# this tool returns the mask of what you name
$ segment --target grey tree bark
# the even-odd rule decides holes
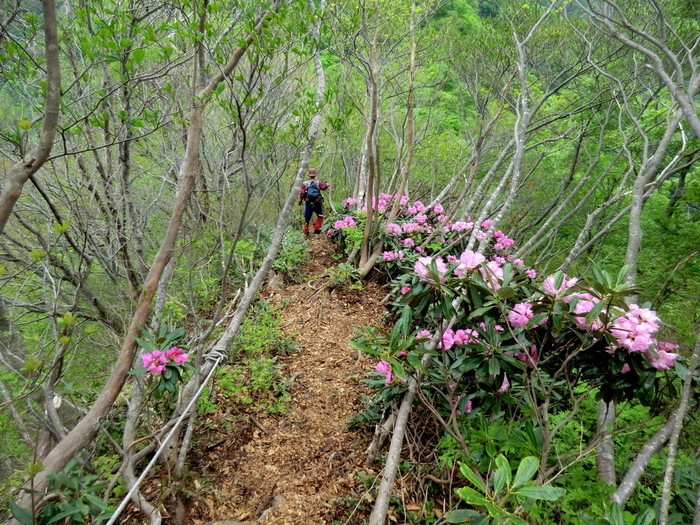
[[[59,59],[59,48],[55,0],[42,0],[42,4],[45,44],[46,72],[46,100],[44,108],[44,116],[39,141],[35,147],[19,162],[12,166],[6,176],[0,196],[0,234],[2,234],[14,206],[21,194],[24,185],[31,176],[38,171],[48,158],[52,149],[59,119],[61,95],[61,75]]]

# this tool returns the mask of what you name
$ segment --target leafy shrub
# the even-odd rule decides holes
[[[78,464],[77,460],[72,459],[61,472],[47,476],[49,493],[55,496],[54,501],[43,506],[35,522],[31,511],[20,507],[13,503],[9,504],[13,515],[17,520],[26,525],[32,525],[36,523],[40,525],[54,523],[67,519],[79,524],[92,523],[97,520],[109,519],[115,510],[102,501],[100,496],[107,487],[107,483],[96,483],[100,476],[93,474],[87,474]]]
[[[263,355],[289,355],[298,347],[294,339],[285,335],[281,329],[282,319],[278,311],[265,302],[258,302],[249,311],[233,341],[233,345],[238,355],[244,355],[250,357],[255,357]]]
[[[294,229],[290,229],[286,233],[278,254],[273,263],[272,267],[276,272],[285,274],[285,276],[293,282],[303,282],[303,277],[300,271],[301,267],[309,261],[309,253],[301,231]]]

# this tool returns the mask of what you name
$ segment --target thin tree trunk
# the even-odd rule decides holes
[[[677,411],[678,415],[674,422],[668,446],[666,469],[664,479],[662,490],[661,503],[659,511],[659,525],[666,525],[668,521],[668,514],[671,496],[671,488],[673,481],[673,474],[675,466],[677,447],[684,419],[687,413],[694,392],[693,383],[696,368],[700,359],[700,330],[699,330],[684,383],[679,407]]]
[[[647,466],[654,455],[662,448],[669,438],[675,426],[675,422],[679,412],[677,410],[672,413],[664,424],[644,445],[636,456],[634,461],[628,469],[616,490],[611,497],[611,502],[615,502],[623,507],[633,494]]]
[[[598,407],[598,432],[602,437],[602,441],[596,449],[596,461],[597,471],[599,479],[609,485],[616,485],[616,477],[614,455],[614,443],[612,440],[612,431],[614,427],[616,419],[616,406],[614,402],[608,403],[600,399]]]
[[[46,161],[53,147],[59,117],[61,94],[61,82],[56,11],[54,0],[42,0],[42,8],[45,38],[46,78],[46,101],[44,111],[44,117],[39,142],[34,149],[19,162],[12,166],[6,176],[0,196],[0,234],[3,232],[13,208],[22,193],[23,186],[26,182]]]

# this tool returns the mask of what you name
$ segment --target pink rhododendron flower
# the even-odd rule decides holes
[[[509,321],[513,327],[523,329],[529,320],[533,318],[534,314],[531,309],[532,305],[526,302],[527,303],[517,303],[508,314]]]
[[[411,290],[411,287],[409,286],[404,286],[400,289],[400,293],[403,294],[405,294]]]
[[[482,222],[481,227],[484,230],[488,230],[491,226],[493,224],[493,220],[489,219],[487,219]]]
[[[469,413],[472,411],[472,402],[471,400],[467,400],[466,405],[466,412]]]
[[[480,242],[484,240],[486,237],[486,232],[482,231],[478,231],[476,235],[476,239]]]
[[[384,360],[382,360],[377,363],[375,368],[377,372],[385,375],[385,383],[388,384],[390,383],[393,377],[392,371],[391,364]]]
[[[665,341],[657,341],[654,339],[656,346],[656,350],[657,358],[649,351],[645,352],[653,368],[663,371],[672,369],[679,355],[670,351],[678,348],[678,345]]]
[[[479,269],[479,271],[488,287],[493,291],[497,291],[501,286],[501,282],[504,276],[503,269],[499,264],[494,261],[490,261],[486,263],[487,270]]]
[[[447,216],[443,214],[439,214],[437,218],[438,222],[442,223],[442,222],[446,221],[447,217]]]
[[[415,242],[414,239],[410,238],[407,238],[402,241],[402,243],[403,245],[409,247],[413,247],[415,246]]]
[[[530,348],[530,349],[525,351],[518,354],[517,357],[521,362],[528,364],[529,367],[534,367],[537,361],[538,357],[538,353],[537,348],[534,343]]]
[[[340,202],[346,207],[351,207],[356,205],[357,204],[357,200],[351,197],[348,198]]]
[[[432,210],[434,213],[439,215],[443,213],[444,209],[442,205],[440,203],[437,203],[433,206]]]
[[[401,227],[403,232],[407,233],[412,232],[419,232],[424,230],[424,228],[419,224],[415,222],[406,222],[408,223],[404,223]]]
[[[462,345],[477,342],[479,336],[478,332],[472,329],[459,329],[455,331],[453,339],[455,344]]]
[[[182,363],[187,362],[189,353],[183,353],[183,349],[174,346],[165,353],[166,357],[172,361],[176,363]]]
[[[502,265],[506,263],[506,259],[502,257],[498,256],[494,256],[493,255],[492,260],[496,262],[500,265]]]
[[[150,373],[154,375],[159,375],[165,370],[165,366],[167,362],[167,358],[165,354],[158,350],[156,350],[151,353],[146,353],[141,356],[143,366],[148,369],[146,370]]]
[[[450,225],[450,230],[454,232],[464,232],[469,231],[473,228],[473,224],[472,223],[468,223],[464,221],[458,221]]]
[[[537,272],[533,269],[529,269],[524,273],[531,279],[535,279],[537,276]]]
[[[416,214],[415,220],[417,223],[422,225],[426,224],[427,220],[427,216],[424,214],[418,214],[417,216]]]
[[[561,286],[559,288],[555,288],[555,276],[551,275],[546,278],[543,284],[543,288],[551,295],[558,297],[561,293],[575,285],[579,280],[576,278],[568,278],[564,273]],[[568,296],[563,298],[566,302],[572,296]]]
[[[654,332],[658,331],[659,327],[658,323],[659,319],[655,312],[647,308],[641,308],[635,304],[629,304],[629,310],[626,315],[627,318],[634,320],[639,324],[643,324],[647,325],[650,332]]]
[[[392,235],[399,235],[402,233],[402,229],[400,225],[393,223],[389,223],[385,225],[386,232]]]
[[[412,215],[414,215],[419,212],[418,211],[415,206],[411,206],[405,209],[405,213]]]
[[[521,259],[517,258],[512,261],[513,265],[521,269],[524,267],[524,261]]]
[[[416,334],[416,338],[423,338],[427,337],[430,338],[431,336],[431,332],[428,330],[421,330]]]
[[[578,299],[573,310],[574,316],[574,321],[577,326],[585,330],[597,330],[602,329],[603,325],[599,318],[594,319],[592,324],[585,324],[585,317],[594,307],[600,300],[588,293],[576,293],[572,294],[571,298],[575,297]]]
[[[502,384],[497,391],[499,393],[505,393],[508,388],[509,384],[509,382],[506,374],[504,374],[504,376]]]
[[[450,350],[454,344],[454,331],[448,328],[448,329],[444,331],[441,342],[438,345],[438,347],[444,350]]]
[[[456,256],[449,254],[446,259],[448,264],[452,264],[456,263],[459,260]]]
[[[630,352],[642,352],[648,349],[653,342],[652,333],[647,323],[639,323],[635,320],[622,316],[615,320],[610,332],[617,341],[619,347],[627,349]]]
[[[404,206],[408,203],[409,199],[410,198],[406,195],[404,195],[401,197],[399,202],[400,206]]]
[[[415,273],[418,274],[421,280],[425,280],[429,272],[429,267],[434,260],[435,265],[441,281],[445,280],[443,276],[447,273],[447,267],[442,258],[440,257],[435,258],[429,257],[421,257],[415,262],[414,269]]]
[[[413,203],[413,207],[419,212],[423,211],[425,209],[425,205],[420,201],[416,201]]]
[[[460,256],[459,260],[461,264],[453,271],[457,277],[462,277],[466,271],[475,269],[479,267],[486,260],[484,255],[470,250],[465,250]]]
[[[628,363],[625,363],[622,368],[621,370],[621,374],[625,374],[629,372],[630,371],[630,367]]]

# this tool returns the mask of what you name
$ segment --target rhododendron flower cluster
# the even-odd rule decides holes
[[[551,275],[546,278],[543,283],[544,290],[550,294],[555,297],[559,297],[561,293],[568,289],[572,287],[578,282],[578,278],[569,278],[564,274],[561,285],[557,289],[555,282],[555,275]],[[568,298],[563,298],[566,300]]]
[[[384,360],[382,360],[377,363],[375,367],[376,371],[385,376],[385,382],[387,385],[392,382],[393,377],[392,368],[390,363]]]
[[[479,267],[486,259],[484,255],[466,249],[459,257],[459,261],[460,263],[454,272],[457,277],[461,277],[469,270],[473,270]]]
[[[398,252],[394,252],[388,251],[383,252],[383,260],[385,261],[402,260],[404,256],[404,255],[403,251],[399,250]]]
[[[428,274],[430,270],[431,263],[434,263],[441,280],[444,281],[444,276],[448,273],[448,268],[441,257],[434,258],[430,257],[421,257],[415,262],[414,269],[415,273],[424,281],[429,281]]]
[[[159,350],[155,350],[150,353],[144,353],[141,357],[143,365],[151,375],[161,375],[165,369],[169,361],[178,364],[187,362],[189,355],[188,353],[184,353],[182,349],[174,346],[170,350],[163,352]]]
[[[659,319],[654,311],[646,308],[641,308],[635,304],[631,304],[628,311],[614,320],[610,333],[617,340],[618,348],[625,349],[631,353],[642,352],[646,355],[653,367],[658,370],[668,370],[674,365],[679,355],[669,351],[675,349],[679,346],[666,341],[659,341],[651,335],[659,330]]]
[[[532,305],[529,303],[519,303],[514,305],[513,309],[509,312],[508,317],[511,325],[516,328],[524,328],[526,325],[534,316],[532,309]],[[546,317],[538,323],[538,326],[546,324]]]
[[[333,227],[338,230],[349,227],[353,227],[357,225],[357,223],[354,219],[354,218],[350,216],[347,216],[342,220],[335,221],[335,222]]]

